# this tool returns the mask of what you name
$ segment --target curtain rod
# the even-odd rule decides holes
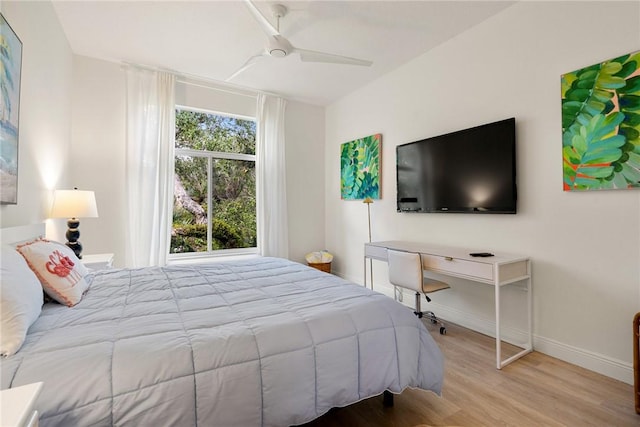
[[[153,71],[160,71],[170,73],[176,76],[176,81],[180,83],[201,87],[207,89],[234,94],[237,95],[251,97],[256,97],[260,94],[284,98],[282,95],[275,93],[258,90],[233,84],[214,80],[191,74],[177,72],[173,70],[138,64],[123,62],[122,65],[125,68],[130,67]]]
[[[176,81],[180,83],[185,84],[192,86],[200,87],[211,90],[222,92],[229,93],[236,95],[254,98],[258,97],[259,91],[252,91],[248,89],[242,89],[235,87],[231,87],[219,86],[217,82],[213,82],[200,79],[188,76],[182,75],[176,75]]]

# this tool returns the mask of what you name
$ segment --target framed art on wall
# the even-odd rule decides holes
[[[341,198],[344,200],[356,200],[368,198],[375,199],[380,199],[380,159],[382,134],[376,134],[348,142],[342,144],[340,161],[341,165]]]
[[[6,20],[4,16],[0,13],[0,58],[1,62],[0,75],[0,88],[2,95],[0,106],[0,204],[17,204],[18,174],[18,139],[20,88],[22,53],[22,43]]]
[[[568,191],[584,191],[588,190],[640,188],[640,51],[608,60],[562,75],[561,79],[563,144],[563,190]]]

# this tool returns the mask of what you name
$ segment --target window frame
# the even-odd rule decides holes
[[[207,158],[207,252],[199,252],[171,253],[171,245],[167,248],[169,252],[168,257],[168,261],[191,260],[242,255],[254,255],[259,254],[260,240],[260,234],[257,229],[259,225],[256,222],[256,246],[248,248],[222,249],[212,250],[212,241],[211,237],[212,227],[212,211],[211,194],[213,181],[211,172],[212,160],[217,159],[230,160],[253,161],[257,168],[257,156],[253,154],[236,153],[193,149],[177,148],[174,136],[173,172],[175,175],[175,160],[180,156],[186,156]],[[180,105],[175,105],[175,111],[187,111],[237,119],[254,122],[257,127],[257,118],[238,114],[226,113]],[[172,203],[171,213],[172,218],[174,206]],[[258,186],[257,181],[258,177],[256,175],[256,192]]]

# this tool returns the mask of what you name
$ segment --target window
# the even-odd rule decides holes
[[[197,111],[180,108],[176,110],[174,202],[170,254],[197,255],[221,251],[234,252],[255,252],[257,245],[256,214],[255,123],[254,119],[227,116],[216,113]]]

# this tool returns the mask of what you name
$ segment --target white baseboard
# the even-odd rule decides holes
[[[575,347],[546,338],[538,336],[534,336],[534,350],[556,358],[629,384],[633,385],[633,368],[632,364],[593,352]]]
[[[534,350],[547,355],[601,374],[628,384],[633,384],[633,368],[632,364],[600,354],[566,344],[538,335],[533,336]],[[444,320],[495,338],[495,322],[493,318],[483,318],[464,311],[445,306],[432,301],[428,305]],[[501,331],[504,341],[516,345],[527,341],[527,335],[526,331],[503,326]],[[390,286],[377,285],[375,290],[393,298],[393,290]],[[413,308],[413,298],[407,298],[405,294],[403,304]],[[354,279],[345,277],[345,279],[357,283]]]

